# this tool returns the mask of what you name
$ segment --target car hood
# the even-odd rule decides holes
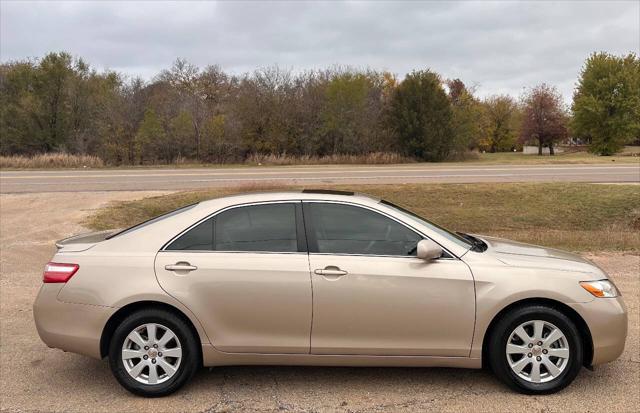
[[[507,265],[522,267],[539,268],[556,270],[588,273],[597,275],[606,278],[606,274],[598,267],[590,261],[576,254],[556,249],[487,236],[476,236],[487,243],[488,247],[485,253],[491,255],[500,261]]]

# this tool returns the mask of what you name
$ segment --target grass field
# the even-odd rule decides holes
[[[631,185],[562,184],[444,184],[364,185],[331,186],[332,189],[353,190],[384,198],[404,206],[437,223],[453,230],[496,236],[575,251],[619,251],[640,252],[640,186]],[[93,229],[122,228],[187,204],[234,193],[262,190],[277,190],[277,187],[267,187],[245,186],[232,189],[218,189],[177,193],[134,201],[113,203],[88,218],[83,224]]]
[[[484,153],[478,154],[478,158],[467,161],[465,163],[509,164],[552,164],[556,163],[571,164],[600,164],[607,163],[611,164],[620,163],[640,163],[640,157],[635,147],[630,147],[616,156],[599,156],[584,151],[576,152],[562,153],[551,156],[547,155],[543,156],[525,154],[518,152]]]

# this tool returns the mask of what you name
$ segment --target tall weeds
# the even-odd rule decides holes
[[[50,153],[31,156],[20,156],[16,155],[10,156],[0,156],[0,168],[18,168],[22,169],[39,168],[99,168],[105,166],[104,162],[98,156],[82,155],[76,155],[64,153]]]
[[[297,156],[286,154],[272,154],[266,155],[254,154],[249,156],[244,162],[248,164],[277,165],[321,164],[394,164],[414,162],[416,160],[391,152],[375,152],[367,154],[357,155],[339,154],[323,156],[320,157],[307,155]]]
[[[244,159],[244,164],[251,165],[291,165],[334,164],[391,164],[413,162],[416,161],[393,152],[375,152],[361,155],[347,155],[341,154],[318,157],[306,155],[298,156],[286,154],[268,155],[253,154]],[[104,161],[98,157],[85,155],[76,155],[64,153],[52,153],[29,156],[0,156],[0,168],[32,169],[41,168],[98,168],[106,166]],[[171,165],[182,166],[197,165],[203,163],[184,157],[177,157]],[[154,165],[163,165],[159,163]]]

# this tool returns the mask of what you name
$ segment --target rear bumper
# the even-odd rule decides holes
[[[616,359],[623,353],[627,334],[628,321],[627,318],[627,309],[621,297],[616,298],[597,298],[587,303],[571,304],[571,307],[578,312],[588,325],[592,337],[593,345],[593,358],[590,365],[596,365],[606,363]]]
[[[59,301],[57,297],[64,284],[43,284],[33,306],[34,318],[37,330],[40,337],[47,346],[100,359],[100,341],[103,329],[110,317],[117,309],[110,307],[70,303]]]

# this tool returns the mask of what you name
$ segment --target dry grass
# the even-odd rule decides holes
[[[75,155],[64,153],[50,153],[31,156],[20,156],[16,155],[10,156],[0,156],[0,168],[30,169],[41,168],[101,168],[105,166],[103,161],[99,157],[86,155]]]
[[[242,164],[201,163],[196,160],[180,156],[170,163],[147,164],[143,167],[172,167],[233,166],[245,165],[249,166],[260,165],[312,165],[335,164],[396,164],[417,162],[413,159],[391,152],[375,152],[370,154],[360,155],[349,155],[343,154],[323,156],[322,157],[306,155],[297,156],[284,153],[267,155],[254,154],[249,156]],[[16,155],[0,157],[0,168],[26,169],[53,168],[79,168],[86,167],[99,168],[107,166],[99,157],[84,155],[75,155],[62,153],[36,155],[29,157]],[[131,167],[131,165],[123,165],[123,167]]]
[[[638,230],[640,219],[640,187],[631,185],[555,184],[442,184],[366,185],[330,186],[334,189],[353,190],[366,193],[398,203],[435,222],[455,230],[496,236],[575,251],[640,251],[640,234]],[[282,186],[251,186],[183,192],[135,201],[113,203],[90,217],[84,224],[95,229],[104,229],[125,227],[187,204],[235,193],[278,189]]]
[[[569,151],[551,156],[526,155],[520,152],[484,153],[468,152],[441,163],[430,163],[430,165],[454,164],[463,165],[476,163],[485,164],[523,164],[527,165],[546,164],[613,164],[617,163],[630,164],[640,164],[640,150],[636,147],[626,147],[623,151],[614,156],[599,156],[580,150]],[[391,152],[376,152],[364,155],[330,155],[321,157],[305,155],[298,156],[283,154],[262,155],[258,154],[250,155],[242,164],[223,164],[211,163],[203,164],[187,158],[180,158],[171,165],[179,167],[207,167],[271,165],[275,166],[298,165],[351,164],[391,164],[418,163],[415,159]]]
[[[249,156],[245,162],[246,164],[263,165],[306,165],[329,164],[390,164],[409,163],[416,162],[414,159],[406,157],[396,153],[388,152],[376,152],[368,154],[358,155],[338,154],[319,157],[307,155],[295,156],[287,154],[267,155],[254,154]]]
[[[170,164],[163,163],[143,165],[144,168],[234,167],[243,166],[270,165],[278,166],[295,165],[356,164],[392,164],[417,163],[415,159],[391,152],[375,152],[365,155],[331,155],[319,157],[306,155],[296,156],[285,153],[281,154],[263,155],[255,154],[249,156],[243,163],[202,163],[190,158],[180,157]],[[640,163],[640,147],[626,147],[619,155],[605,157],[594,155],[584,151],[570,152],[549,156],[525,155],[521,153],[481,153],[471,152],[447,161],[446,165],[456,164],[461,166],[475,163],[492,164],[589,164]],[[20,156],[0,156],[0,168],[24,169],[67,168],[101,168],[107,166],[104,161],[95,156],[56,153],[38,155],[30,157]],[[125,168],[129,168],[133,165],[121,165]],[[438,165],[443,163],[431,163],[431,165]]]

